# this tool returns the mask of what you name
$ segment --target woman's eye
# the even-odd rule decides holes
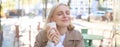
[[[70,11],[69,13],[67,10],[66,15],[70,15]]]
[[[59,16],[63,14],[61,13],[56,14]]]
[[[68,15],[70,15],[70,13],[65,13]]]

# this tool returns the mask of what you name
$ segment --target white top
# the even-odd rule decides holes
[[[46,46],[47,47],[64,47],[62,44],[65,38],[65,34],[61,36],[60,39],[59,43],[55,46],[55,44],[53,42],[49,41],[48,42]]]

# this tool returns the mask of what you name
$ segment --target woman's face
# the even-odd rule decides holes
[[[55,10],[53,14],[52,20],[56,22],[57,25],[62,27],[66,26],[67,27],[70,23],[70,11],[69,7],[64,5],[59,5],[61,6],[58,6]]]

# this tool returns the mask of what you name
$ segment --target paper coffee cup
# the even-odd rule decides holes
[[[47,24],[49,26],[53,28],[56,28],[56,23],[55,22],[51,22]],[[53,29],[50,31],[53,33],[56,31]]]

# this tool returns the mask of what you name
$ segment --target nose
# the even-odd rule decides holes
[[[66,18],[67,16],[66,12],[65,14],[64,12],[63,17]]]

